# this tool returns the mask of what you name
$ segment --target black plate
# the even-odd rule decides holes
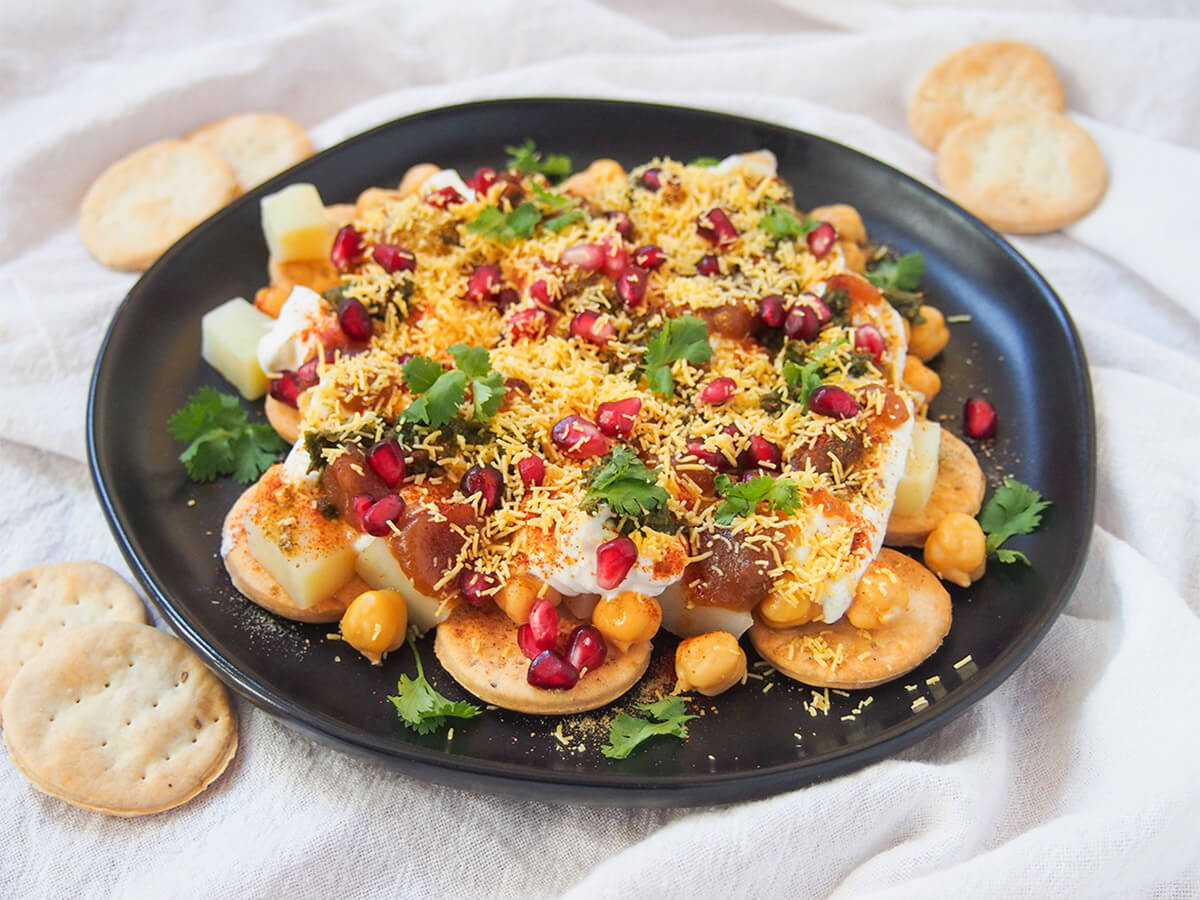
[[[947,722],[998,685],[1035,646],[1063,606],[1081,568],[1091,530],[1094,487],[1094,427],[1090,385],[1079,339],[1062,304],[1039,274],[1000,237],[944,198],[886,165],[829,140],[766,123],[704,111],[633,103],[536,99],[479,103],[431,111],[389,123],[320,154],[231,204],[174,245],[135,285],[113,319],[95,368],[88,411],[89,456],[98,493],[125,557],[159,609],[189,644],[237,691],[290,725],[332,745],[434,781],[503,793],[604,804],[675,805],[724,802],[767,795],[855,769],[905,747]],[[764,147],[773,150],[802,207],[845,201],[859,208],[873,238],[926,256],[928,295],[948,314],[969,314],[970,323],[952,325],[954,340],[938,367],[946,385],[934,408],[956,430],[964,396],[986,391],[1001,412],[1001,434],[979,454],[991,485],[1008,472],[1043,490],[1056,503],[1040,534],[1015,541],[1034,565],[996,566],[970,591],[955,591],[955,623],[942,648],[915,673],[869,693],[874,699],[848,721],[866,695],[832,695],[828,715],[810,715],[811,691],[777,676],[768,693],[757,680],[708,704],[686,743],[664,738],[617,762],[600,756],[597,722],[564,721],[564,733],[577,736],[566,749],[552,733],[556,721],[492,710],[445,733],[420,738],[401,726],[386,698],[401,671],[413,671],[410,654],[398,654],[380,671],[341,644],[325,641],[327,626],[301,626],[262,613],[234,592],[217,554],[221,520],[242,488],[229,481],[201,486],[189,482],[164,423],[199,385],[224,383],[199,357],[201,314],[235,295],[250,297],[265,280],[266,253],[259,223],[259,198],[289,182],[315,182],[326,202],[350,202],[367,186],[395,184],[410,165],[429,159],[467,171],[503,162],[503,147],[528,137],[579,162],[610,156],[630,166],[660,154],[686,160]],[[433,671],[434,683],[454,698],[463,694],[443,672]],[[669,666],[674,642],[664,639],[655,660]],[[428,669],[437,670],[428,638],[421,644]]]

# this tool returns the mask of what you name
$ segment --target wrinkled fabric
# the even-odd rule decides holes
[[[56,559],[97,558],[127,573],[93,493],[85,462],[84,415],[89,375],[109,318],[136,277],[103,269],[81,247],[74,221],[84,190],[107,164],[142,145],[241,110],[272,109],[301,121],[321,148],[399,115],[474,98],[545,95],[647,99],[699,106],[776,121],[852,145],[935,186],[934,157],[907,134],[905,103],[922,72],[945,53],[976,40],[1008,38],[1033,42],[1049,55],[1065,84],[1070,114],[1092,132],[1110,165],[1111,187],[1095,213],[1057,234],[1012,239],[1058,291],[1079,328],[1091,367],[1099,435],[1096,522],[1085,570],[1060,619],[1013,677],[958,719],[900,754],[839,779],[753,803],[694,810],[585,809],[482,795],[428,784],[334,752],[240,702],[241,749],[226,775],[194,802],[166,814],[126,822],[82,811],[37,793],[12,767],[0,765],[0,881],[7,896],[470,897],[788,896],[807,897],[1200,897],[1200,760],[1193,688],[1200,674],[1200,486],[1200,293],[1191,270],[1200,238],[1200,25],[1186,0],[1140,3],[1026,0],[993,11],[981,0],[951,10],[911,3],[791,1],[652,5],[635,1],[308,4],[295,0],[162,6],[125,0],[93,10],[53,0],[0,9],[0,470],[5,573]]]

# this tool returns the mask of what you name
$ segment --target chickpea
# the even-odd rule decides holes
[[[360,218],[373,209],[381,206],[390,201],[403,198],[399,191],[376,188],[368,188],[357,197],[355,206],[356,216]]]
[[[254,297],[254,306],[267,315],[277,319],[282,306],[290,294],[291,287],[271,286],[259,288]]]
[[[941,389],[941,379],[937,372],[924,365],[922,361],[913,355],[908,355],[905,360],[902,377],[903,383],[921,393],[924,397],[926,404],[930,403]]]
[[[623,651],[633,644],[651,640],[659,629],[662,619],[661,607],[655,599],[632,591],[624,591],[614,596],[603,597],[597,604],[592,614],[592,624],[611,642]]]
[[[602,187],[612,183],[625,181],[627,175],[623,167],[616,160],[602,158],[592,162],[588,168],[569,177],[559,186],[562,191],[579,197],[586,198],[594,194]]]
[[[737,639],[728,632],[718,631],[690,637],[680,642],[675,655],[675,669],[677,677],[676,691],[680,693],[693,690],[706,696],[714,696],[724,692],[744,679],[747,671],[747,658]]]
[[[351,603],[340,621],[340,630],[343,639],[370,660],[373,665],[380,665],[384,655],[400,647],[405,640],[407,625],[407,609],[404,597],[393,590],[372,590],[361,593]]]
[[[431,163],[419,163],[409,168],[404,175],[398,187],[398,194],[401,199],[407,197],[416,192],[423,183],[430,177],[440,171],[440,167]]]
[[[809,216],[818,221],[823,221],[833,225],[842,240],[859,244],[865,244],[867,240],[867,234],[860,215],[855,207],[846,204],[834,204],[816,208],[808,212]]]
[[[875,560],[868,568],[860,580],[853,599],[846,613],[847,618],[854,627],[868,630],[885,626],[896,620],[909,606],[909,592],[903,581],[890,569]]]
[[[540,598],[544,598],[557,605],[561,598],[559,592],[547,585],[535,576],[526,573],[513,578],[506,582],[494,596],[495,602],[509,617],[517,625],[528,624],[531,607]]]
[[[924,561],[928,568],[944,581],[948,581],[965,588],[983,576],[986,564],[986,541],[981,527],[975,519],[963,513],[950,513],[943,517],[926,539],[924,547]]]
[[[758,613],[763,622],[772,628],[785,628],[798,626],[813,621],[822,612],[821,608],[809,601],[797,601],[772,593],[758,605]]]
[[[923,362],[927,362],[941,352],[948,343],[950,335],[941,311],[935,307],[923,304],[918,311],[923,321],[912,324],[909,342],[909,353],[915,356]]]
[[[865,254],[858,244],[843,240],[839,242],[839,246],[841,247],[846,266],[850,271],[861,273],[865,270],[866,260]]]

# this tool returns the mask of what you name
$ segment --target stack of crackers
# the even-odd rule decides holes
[[[909,127],[920,142],[937,153],[937,176],[951,197],[994,228],[1014,233],[1037,233],[1057,230],[1083,217],[1099,202],[1107,187],[1107,171],[1103,157],[1089,133],[1063,114],[1066,94],[1049,60],[1035,48],[1016,42],[988,42],[968,46],[939,61],[921,78],[908,110]]]
[[[42,565],[0,580],[0,690],[4,740],[14,764],[38,789],[82,808],[129,818],[158,812],[180,805],[200,793],[224,771],[238,748],[236,718],[225,687],[181,641],[146,624],[145,609],[138,595],[114,571],[93,561]]]
[[[313,148],[304,127],[285,117],[268,113],[248,113],[227,117],[200,128],[185,138],[158,141],[136,151],[111,165],[92,184],[82,202],[79,223],[81,237],[88,251],[102,264],[120,270],[143,271],[182,235],[242,193],[309,156]]]

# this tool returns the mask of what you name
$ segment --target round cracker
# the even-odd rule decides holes
[[[916,88],[908,110],[908,121],[914,136],[929,149],[937,150],[942,140],[951,129],[966,120],[1003,111],[1034,109],[1062,112],[1065,106],[1064,90],[1050,61],[1034,47],[1015,42],[1000,41],[980,43],[963,48],[942,59],[927,71]]]
[[[262,480],[242,493],[227,514],[223,524],[221,550],[226,569],[235,588],[255,604],[270,612],[292,620],[310,623],[328,623],[338,621],[355,597],[371,588],[359,576],[354,576],[332,596],[307,608],[297,606],[282,586],[249,551],[244,520],[256,502],[256,493]]]
[[[926,537],[946,514],[957,512],[975,516],[981,507],[986,488],[986,481],[975,455],[967,444],[943,427],[940,436],[938,460],[938,472],[930,499],[919,515],[905,516],[893,513],[888,521],[885,543],[890,546],[923,547]]]
[[[1100,201],[1107,187],[1107,169],[1099,148],[1086,130],[1061,114],[1043,111],[1025,111],[995,114],[961,123],[946,136],[938,152],[937,175],[950,197],[997,230],[1015,233],[1041,233],[1057,230],[1083,217]]]
[[[264,412],[268,421],[277,433],[290,444],[294,444],[298,440],[300,433],[301,415],[298,409],[282,402],[268,394],[264,402]]]
[[[90,253],[102,264],[117,269],[135,271],[145,269],[179,238],[239,194],[233,168],[222,157],[203,147],[177,140],[165,140],[148,145],[111,165],[92,183],[81,204],[79,227],[82,241]]]
[[[762,658],[789,677],[808,685],[849,690],[870,688],[894,679],[914,669],[937,650],[951,626],[951,603],[949,594],[935,575],[919,563],[904,554],[884,548],[877,559],[899,577],[909,592],[909,608],[889,625],[869,631],[855,628],[844,616],[833,624],[815,622],[789,629],[772,629],[761,623],[752,626],[748,633],[753,645]],[[824,656],[830,651],[840,655],[840,662],[831,667]]]
[[[200,793],[224,771],[237,749],[236,719],[225,687],[181,641],[150,626],[124,622],[107,622],[74,629],[40,651],[15,679],[4,701],[4,739],[15,765],[38,789],[82,808],[122,817],[146,815],[178,806]]]
[[[135,591],[115,571],[97,562],[81,561],[42,565],[19,572],[0,581],[0,699],[4,695],[22,667],[46,644],[51,643],[60,633],[82,626],[110,620],[144,623],[146,619],[143,603]]]
[[[445,621],[438,625],[435,643],[435,652],[444,669],[466,690],[484,702],[522,713],[556,715],[584,712],[606,705],[628,691],[645,673],[651,657],[651,646],[648,641],[633,645],[623,654],[610,644],[606,661],[597,670],[585,672],[576,685],[567,690],[551,690],[534,687],[526,681],[530,661],[522,652],[516,641],[517,627],[504,612],[493,604],[478,606],[463,604]],[[565,634],[581,623],[560,606],[560,633]]]
[[[314,150],[307,133],[300,124],[283,116],[270,113],[246,113],[231,116],[218,120],[193,132],[185,139],[190,143],[204,148],[220,156],[232,165],[240,190],[246,191],[310,156]]]

